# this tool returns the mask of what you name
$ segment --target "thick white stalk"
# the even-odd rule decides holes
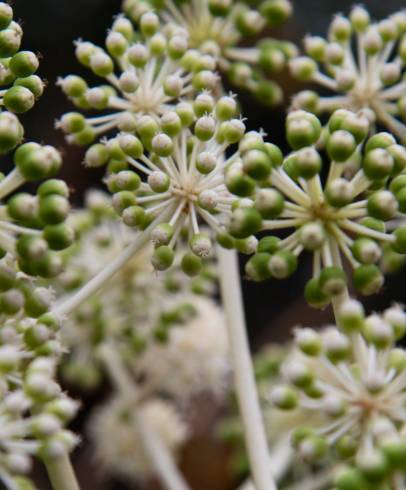
[[[44,461],[53,490],[80,490],[80,488],[70,461],[69,457],[67,453],[63,455],[55,458],[49,458]]]
[[[265,430],[258,397],[246,329],[243,304],[238,265],[238,257],[236,252],[218,247],[219,271],[222,300],[225,311],[234,373],[234,380],[244,431],[246,445],[253,479],[255,483],[256,490],[277,490],[272,474]]]
[[[164,217],[168,210],[165,210],[143,231],[139,233],[131,243],[113,260],[102,269],[80,289],[71,296],[55,306],[51,312],[57,316],[63,317],[76,308],[94,294],[132,258],[150,239],[150,233],[154,228]]]
[[[138,405],[139,395],[137,387],[114,350],[114,345],[103,344],[99,349],[99,356],[103,363],[116,389],[122,396],[127,398],[130,406],[134,407],[132,414],[134,425],[134,432],[140,437],[145,453],[159,478],[164,486],[168,490],[191,490],[182,475],[179,471],[170,453],[154,430],[148,423]]]

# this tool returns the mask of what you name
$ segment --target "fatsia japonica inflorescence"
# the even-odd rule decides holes
[[[181,33],[187,36],[191,47],[214,57],[220,73],[235,86],[241,89],[251,91],[260,101],[272,106],[281,102],[283,95],[281,87],[268,77],[281,71],[289,59],[297,54],[297,48],[291,43],[271,38],[265,38],[257,42],[256,37],[268,27],[276,26],[287,20],[293,10],[289,0],[270,0],[249,2],[225,0],[195,0],[190,2],[166,0],[124,0],[123,11],[138,24],[144,12],[156,11],[168,32]],[[252,46],[246,46],[245,39],[253,39]]]
[[[396,341],[403,337],[406,329],[406,316],[401,306],[395,305],[387,309],[381,314],[366,315],[362,306],[357,300],[349,299],[342,303],[337,315],[338,325],[326,327],[319,332],[309,328],[298,328],[295,332],[295,340],[280,367],[281,383],[271,388],[269,397],[272,404],[282,411],[288,411],[301,417],[301,424],[290,427],[291,442],[298,457],[311,464],[318,464],[334,469],[331,477],[337,490],[349,489],[386,488],[390,481],[402,486],[405,479],[404,471],[405,437],[404,426],[405,350],[396,346]]]
[[[339,108],[362,110],[372,123],[383,127],[403,141],[406,134],[406,127],[404,123],[406,98],[405,94],[404,69],[406,57],[406,13],[402,10],[378,22],[372,22],[368,12],[364,7],[354,6],[348,18],[340,14],[334,17],[330,25],[327,40],[319,36],[307,36],[304,41],[304,45],[306,56],[300,56],[291,60],[290,66],[293,76],[302,82],[312,82],[329,91],[337,93],[337,95],[321,95],[311,90],[302,91],[293,98],[294,108],[303,108],[319,114],[325,112],[330,113]]]
[[[234,211],[229,230],[231,234],[239,238],[260,230],[275,232],[259,240],[257,252],[247,264],[246,271],[256,281],[270,277],[283,278],[290,276],[297,269],[299,256],[307,251],[313,255],[313,276],[306,286],[305,296],[313,306],[323,306],[346,289],[347,281],[343,263],[348,262],[351,267],[354,285],[364,295],[374,294],[382,287],[383,277],[379,267],[383,247],[388,244],[398,253],[405,254],[405,228],[400,225],[387,231],[386,223],[404,210],[403,189],[406,149],[389,133],[383,132],[369,136],[370,123],[363,114],[342,109],[333,113],[323,134],[321,123],[313,114],[300,110],[291,112],[286,118],[286,137],[293,151],[284,157],[277,146],[263,141],[262,135],[254,134],[246,148],[240,177],[241,183],[249,180],[251,188],[259,177],[258,188],[246,205]],[[316,148],[321,138],[327,150],[323,153]],[[277,236],[279,230],[287,230],[289,235]],[[351,162],[356,172],[348,171]]]

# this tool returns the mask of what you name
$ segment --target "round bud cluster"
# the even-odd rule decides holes
[[[12,113],[19,114],[26,112],[34,106],[35,102],[43,93],[44,84],[40,77],[35,74],[39,65],[38,57],[32,51],[20,51],[23,32],[22,28],[18,23],[13,20],[13,9],[8,3],[0,2],[0,88],[0,104],[8,111]]]
[[[162,281],[156,281],[151,263],[152,246],[147,246],[123,267],[101,291],[89,301],[74,311],[66,321],[61,333],[65,345],[69,346],[70,354],[65,360],[62,369],[65,380],[86,390],[96,387],[102,379],[102,371],[97,354],[98,346],[108,339],[112,340],[124,358],[135,358],[155,344],[166,347],[175,328],[187,332],[197,313],[193,305],[197,300],[197,295],[212,294],[215,290],[215,277],[210,263],[206,264],[198,275],[189,280],[181,270],[181,263],[176,263],[172,269],[163,275]],[[80,238],[66,256],[65,270],[56,279],[54,286],[61,298],[68,296],[97,274],[137,237],[138,233],[114,219],[114,215],[107,195],[94,191],[87,196],[87,210],[72,215],[70,222]]]
[[[143,29],[145,22],[145,13],[157,10],[158,14],[164,21],[168,30],[175,33],[186,33],[191,47],[215,57],[220,71],[237,87],[250,91],[262,102],[271,105],[279,104],[282,99],[282,91],[277,83],[269,80],[268,76],[280,72],[285,66],[288,60],[297,54],[296,47],[291,43],[271,38],[264,38],[252,47],[246,47],[246,38],[258,35],[267,28],[280,24],[288,19],[292,11],[292,6],[289,0],[265,0],[246,4],[229,0],[203,0],[194,3],[165,1],[158,2],[151,0],[144,1],[136,0],[123,0],[123,11]]]
[[[303,82],[313,82],[339,95],[319,96],[316,92],[307,90],[296,95],[293,102],[294,108],[301,108],[316,113],[326,112],[330,113],[339,108],[347,108],[353,110],[361,110],[372,123],[376,122],[403,141],[406,136],[406,125],[401,121],[406,119],[406,84],[403,79],[406,60],[406,14],[403,10],[377,22],[372,22],[368,12],[362,7],[355,5],[348,18],[340,14],[334,17],[330,25],[327,39],[317,36],[309,36],[305,38],[304,45],[306,54],[292,59],[289,66],[294,77]]]
[[[31,480],[24,478],[32,469],[32,456],[49,459],[58,457],[67,452],[71,451],[77,443],[77,438],[70,432],[64,429],[65,425],[70,422],[76,414],[77,404],[62,393],[61,388],[55,380],[56,364],[53,359],[39,356],[31,360],[18,349],[16,342],[12,337],[11,327],[6,323],[2,329],[0,344],[0,380],[1,390],[0,415],[2,422],[0,433],[0,468],[1,474],[6,476],[8,481],[16,485],[9,488],[20,488],[19,484],[23,482],[29,484]]]
[[[69,75],[58,82],[64,92],[79,109],[103,111],[103,115],[88,118],[78,112],[71,112],[64,115],[56,124],[66,133],[68,142],[83,145],[89,145],[102,135],[115,130],[134,134],[144,115],[156,118],[161,116],[182,97],[195,91],[214,88],[217,84],[217,77],[214,72],[216,60],[210,55],[202,55],[189,47],[187,36],[181,32],[165,34],[162,30],[157,16],[151,12],[144,14],[140,20],[141,32],[137,32],[129,19],[123,16],[116,18],[107,36],[105,49],[88,42],[77,41],[76,56],[80,63],[91,70],[93,74],[105,80],[100,86],[89,87],[83,78],[73,75]],[[85,162],[90,166],[98,166],[104,163],[104,153],[99,147],[95,146]]]
[[[170,455],[175,459],[179,449],[188,437],[188,427],[175,406],[169,401],[158,398],[151,398],[136,407],[128,402],[128,398],[116,396],[109,401],[103,406],[94,411],[89,422],[89,431],[93,444],[95,458],[106,473],[120,477],[132,482],[150,477],[155,471],[146,452],[142,437],[137,428],[141,424],[158,438]]]
[[[70,246],[74,239],[74,231],[65,222],[70,210],[69,198],[69,189],[64,181],[50,178],[59,171],[62,162],[60,154],[54,147],[31,142],[20,145],[14,153],[14,169],[0,180],[0,199],[5,202],[0,215],[0,254],[2,258],[7,252],[18,259],[20,268],[27,274],[48,277],[54,276],[60,272],[62,265],[62,260],[58,252]],[[31,182],[46,179],[37,189],[36,195],[26,192],[14,192],[26,182]]]
[[[320,332],[307,328],[296,329],[294,346],[281,367],[283,382],[271,389],[270,398],[273,405],[281,410],[304,415],[308,422],[294,429],[291,436],[291,442],[301,459],[312,464],[321,462],[334,468],[340,461],[348,463],[364,486],[345,486],[343,482],[346,470],[339,473],[336,484],[337,490],[369,488],[371,482],[382,484],[399,472],[404,473],[404,456],[406,452],[405,423],[405,404],[406,400],[405,383],[406,353],[402,348],[396,346],[396,341],[403,337],[406,331],[406,314],[400,306],[394,305],[380,314],[365,315],[361,302],[350,299],[342,303],[337,315],[338,326],[329,326]]]
[[[272,167],[270,174],[261,176],[253,207],[244,209],[244,213],[256,213],[259,230],[291,230],[283,239],[275,235],[266,236],[259,241],[256,254],[247,263],[246,272],[253,280],[262,280],[270,277],[285,278],[296,270],[299,255],[307,251],[313,255],[313,276],[306,286],[305,295],[309,303],[316,307],[324,307],[332,298],[341,294],[347,286],[347,279],[343,267],[343,259],[350,264],[353,270],[353,282],[357,290],[366,295],[375,294],[383,284],[383,275],[379,267],[383,247],[388,244],[399,254],[406,254],[406,228],[399,226],[392,230],[386,230],[386,222],[393,219],[403,208],[403,173],[406,163],[406,149],[387,133],[378,133],[368,139],[369,123],[363,114],[342,110],[333,112],[324,135],[326,157],[319,152],[316,146],[321,136],[321,123],[313,114],[300,110],[289,113],[286,123],[287,140],[293,151],[285,157],[275,145],[265,143],[257,137],[251,141],[251,148],[261,148],[268,152]],[[345,170],[351,162],[360,169],[354,175],[349,175]],[[240,221],[241,210],[236,209],[231,220]],[[244,178],[249,177],[251,169],[247,163]]]
[[[226,181],[234,182],[240,173],[241,162],[238,150],[226,158],[225,153],[228,148],[241,140],[245,132],[245,124],[236,116],[237,104],[233,97],[227,96],[216,99],[204,91],[190,102],[181,102],[171,110],[166,111],[158,121],[149,116],[143,116],[138,123],[136,135],[123,133],[99,145],[92,146],[88,151],[86,159],[92,158],[95,150],[104,155],[103,162],[107,163],[108,174],[106,179],[108,187],[113,196],[112,201],[114,208],[128,227],[146,230],[155,246],[152,262],[156,270],[162,271],[171,267],[178,252],[182,254],[181,267],[190,276],[198,275],[203,266],[203,260],[212,256],[212,240],[198,221],[202,221],[213,231],[221,236],[225,231],[225,225],[231,214],[232,206],[237,206],[239,200],[226,189]],[[246,233],[240,247],[252,250],[257,240]],[[184,248],[179,246],[187,240],[189,251],[184,254]]]

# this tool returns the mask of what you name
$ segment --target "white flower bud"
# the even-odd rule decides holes
[[[12,472],[18,474],[26,474],[30,472],[32,465],[31,460],[29,456],[23,453],[18,452],[14,452],[6,455],[5,463],[8,469]]]
[[[215,210],[218,204],[218,197],[216,192],[212,190],[208,189],[203,191],[199,193],[198,200],[199,204],[204,208],[211,211]]]
[[[127,93],[131,93],[136,91],[139,86],[139,81],[137,76],[135,72],[131,71],[124,71],[121,75],[119,79],[119,85],[122,91]]]
[[[323,397],[322,402],[322,408],[329,416],[333,417],[337,417],[342,416],[346,409],[346,404],[344,400],[340,397],[332,393],[329,393]]]
[[[337,83],[337,86],[338,90],[343,91],[347,91],[353,88],[354,84],[355,84],[356,80],[355,74],[350,70],[346,69],[341,69],[343,70],[338,70],[335,76],[335,79]]]
[[[304,225],[300,228],[300,239],[304,247],[308,250],[315,250],[321,247],[325,240],[326,236],[324,229],[321,223],[317,222],[311,222]]]

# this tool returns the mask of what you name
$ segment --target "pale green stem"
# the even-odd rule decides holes
[[[56,458],[49,458],[44,461],[53,490],[80,490],[74,471],[69,458],[68,453]]]
[[[244,314],[243,303],[238,266],[237,252],[218,247],[219,274],[222,300],[225,312],[230,345],[235,387],[244,430],[245,439],[252,475],[257,490],[277,490],[272,474],[265,430],[259,402],[247,335]]]

